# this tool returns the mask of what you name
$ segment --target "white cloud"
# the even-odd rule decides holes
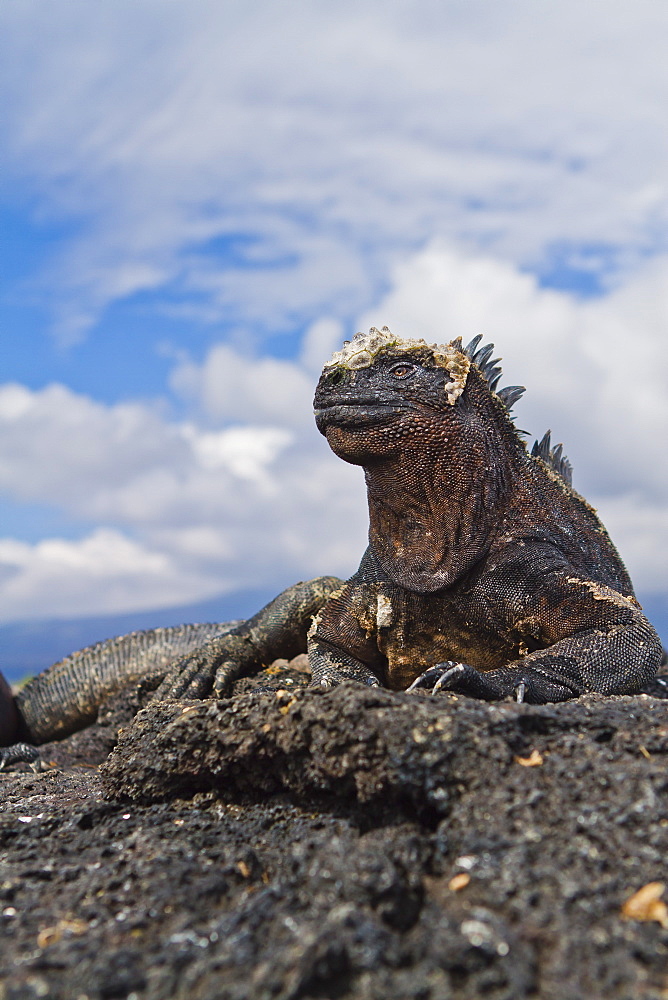
[[[131,610],[183,603],[242,587],[281,586],[321,573],[351,573],[365,545],[366,523],[362,475],[331,456],[312,424],[311,398],[314,378],[297,363],[236,357],[233,378],[212,404],[208,391],[220,372],[220,352],[215,348],[201,366],[190,365],[191,386],[199,390],[192,409],[206,413],[206,423],[171,421],[144,404],[104,406],[56,384],[38,392],[15,384],[0,386],[0,489],[7,498],[55,506],[83,525],[98,525],[77,541],[49,537],[32,545],[9,538],[0,541],[0,604],[4,620]],[[254,370],[259,370],[261,394],[255,386],[259,420],[273,418],[271,423],[240,423],[249,405],[238,414],[223,393],[248,386],[251,393]],[[332,336],[332,324],[323,323],[306,338],[305,352]],[[220,426],[221,415],[238,418],[233,426]]]
[[[216,432],[202,432],[190,424],[183,428],[184,435],[191,443],[196,457],[204,469],[211,470],[226,468],[240,478],[250,480],[259,485],[267,483],[266,468],[292,440],[292,436],[287,431],[277,428],[238,427]]]
[[[657,431],[668,425],[668,399],[664,388],[668,366],[668,342],[663,334],[668,325],[668,257],[656,259],[626,285],[602,298],[580,301],[566,294],[539,288],[534,277],[494,258],[463,254],[436,242],[395,269],[393,291],[362,317],[362,325],[389,323],[400,333],[445,341],[460,335],[466,341],[479,332],[495,343],[504,360],[504,383],[527,385],[527,394],[517,407],[520,424],[537,435],[549,426],[576,459],[575,472],[582,489],[620,490],[641,482],[644,490],[667,491],[668,467],[655,461]]]
[[[215,590],[213,579],[206,580],[204,573],[188,574],[164,551],[154,550],[132,541],[117,531],[100,528],[78,542],[47,538],[33,546],[10,539],[0,539],[0,575],[4,620],[18,620],[28,618],[86,616],[103,610],[110,613],[174,604],[174,598],[195,600]]]
[[[171,455],[174,463],[184,459],[189,448],[178,429],[165,423],[156,412],[141,404],[129,403],[109,407],[55,383],[39,391],[32,391],[22,386],[10,384],[0,387],[0,488],[15,499],[45,501],[68,506],[77,513],[86,516],[98,495],[119,487],[128,476],[141,475],[163,465],[165,456]]]
[[[344,338],[344,328],[341,323],[331,318],[323,318],[310,325],[305,334],[299,359],[300,364],[316,381],[319,376],[323,366],[333,353],[339,349]]]
[[[187,5],[138,0],[93,5],[81,0],[63,6],[28,0],[0,8],[7,55],[0,62],[0,82],[10,169],[41,220],[63,220],[74,229],[45,280],[65,338],[79,336],[110,303],[133,293],[168,286],[205,320],[255,322],[275,331],[324,313],[350,318],[386,288],[388,266],[436,235],[517,263],[547,265],[552,254],[584,255],[586,267],[598,258],[605,273],[634,267],[647,254],[664,249],[668,215],[666,105],[668,98],[668,67],[663,52],[668,10],[654,1],[536,4],[530,0],[401,3],[373,0],[322,5],[300,1],[243,5],[197,0]],[[231,250],[214,242],[232,238]]]
[[[665,499],[653,502],[640,489],[619,495],[601,498],[598,504],[598,511],[611,536],[617,542],[635,585],[645,593],[666,594],[666,544],[668,540],[668,504]]]
[[[279,421],[284,424],[302,426],[310,418],[313,389],[312,380],[306,372],[291,362],[265,357],[245,357],[228,345],[220,344],[213,347],[202,365],[185,362],[176,368],[170,381],[174,390],[197,402],[209,419],[250,421],[258,423]]]

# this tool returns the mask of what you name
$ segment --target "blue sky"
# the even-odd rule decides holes
[[[668,469],[656,447],[666,430],[668,228],[668,69],[665,58],[668,10],[654,1],[536,4],[533,0],[304,3],[124,0],[109,2],[25,0],[0,6],[0,99],[3,105],[0,240],[2,366],[0,370],[0,622],[114,613],[187,604],[241,588],[278,587],[321,572],[350,574],[365,547],[366,511],[361,475],[332,457],[312,426],[311,395],[320,367],[345,337],[372,324],[438,342],[483,332],[503,357],[507,382],[527,385],[517,421],[538,437],[549,425],[575,465],[575,486],[598,507],[632,572],[639,594],[658,610],[666,606],[665,552],[668,535]]]

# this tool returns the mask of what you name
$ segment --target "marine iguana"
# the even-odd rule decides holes
[[[1,744],[21,738],[40,743],[86,725],[106,695],[147,673],[164,675],[155,698],[224,696],[235,677],[255,671],[279,656],[292,657],[307,647],[314,685],[332,686],[346,680],[410,691],[424,686],[491,700],[509,697],[534,703],[564,700],[592,690],[606,694],[638,692],[655,674],[662,658],[661,642],[636,601],[627,571],[594,510],[572,489],[569,463],[547,433],[529,452],[509,413],[524,387],[497,388],[501,372],[491,344],[480,348],[480,335],[464,348],[460,338],[441,346],[395,336],[386,328],[356,335],[323,369],[314,400],[316,424],[338,457],[364,468],[370,516],[369,544],[356,574],[346,582],[331,577],[294,585],[249,621],[235,626],[202,626],[216,635],[185,634],[186,625],[172,630],[157,657],[145,651],[155,633],[137,633],[78,653],[34,678],[12,701],[0,691]],[[167,667],[170,642],[176,663]]]

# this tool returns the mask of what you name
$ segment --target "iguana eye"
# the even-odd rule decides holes
[[[390,368],[390,373],[396,378],[402,379],[407,377],[415,371],[415,366],[411,364],[403,362],[399,362]]]

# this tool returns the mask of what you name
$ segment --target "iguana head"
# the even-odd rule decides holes
[[[314,404],[317,426],[338,456],[365,469],[369,506],[371,548],[390,577],[411,590],[426,592],[447,587],[482,556],[497,525],[487,512],[500,510],[511,488],[517,465],[527,454],[507,411],[523,390],[518,386],[496,392],[500,372],[491,356],[493,345],[478,350],[479,336],[464,349],[460,338],[445,345],[430,345],[422,340],[402,340],[385,328],[356,336],[326,364],[316,391]]]
[[[451,429],[471,421],[481,424],[481,401],[472,409],[470,397],[480,396],[481,389],[492,401],[493,409],[503,413],[521,393],[520,386],[494,393],[500,370],[489,359],[493,345],[476,352],[480,335],[464,349],[460,338],[445,345],[429,345],[424,340],[399,338],[385,326],[381,331],[372,328],[367,335],[359,333],[334,355],[324,369],[316,391],[314,406],[317,426],[340,457],[355,464],[365,464],[406,445],[409,437],[419,434],[423,442],[439,439]]]

